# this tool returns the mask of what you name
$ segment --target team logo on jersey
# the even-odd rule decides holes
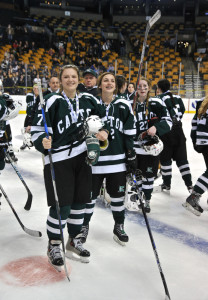
[[[152,173],[153,173],[152,167],[147,167],[147,171],[145,172]]]
[[[125,109],[125,107],[121,105],[119,107],[123,109]]]
[[[118,192],[124,192],[124,186],[119,186],[119,188]]]

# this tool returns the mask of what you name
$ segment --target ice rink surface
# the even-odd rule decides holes
[[[30,236],[23,231],[4,197],[1,198],[0,222],[1,226],[0,245],[0,300],[83,300],[161,300],[166,299],[164,289],[142,213],[126,212],[125,228],[130,240],[127,246],[123,247],[117,244],[113,239],[113,220],[110,209],[98,202],[90,226],[90,230],[86,247],[91,253],[90,264],[67,260],[71,280],[69,283],[63,273],[56,272],[47,262],[46,249],[47,249],[46,218],[48,213],[43,178],[43,170],[41,154],[33,148],[16,153],[18,160],[17,167],[33,195],[32,207],[30,211],[25,211],[24,206],[27,200],[27,192],[11,165],[7,164],[5,169],[0,176],[0,182],[25,227],[43,232],[41,238]],[[208,277],[208,214],[206,210],[199,218],[183,208],[182,204],[188,196],[188,192],[183,182],[177,166],[173,162],[173,177],[170,195],[164,193],[154,193],[151,202],[151,212],[148,217],[162,268],[172,300],[208,300],[208,291],[207,287]],[[190,134],[192,114],[184,114],[183,126],[187,139],[188,156],[194,184],[205,169],[205,165],[202,155],[197,153],[193,149]],[[23,126],[25,115],[20,115],[15,119],[11,121],[14,148],[19,148],[22,144],[21,130]],[[202,196],[201,202],[202,208],[207,209],[207,193]],[[154,184],[161,184],[160,177]],[[67,239],[67,234],[65,229],[65,242]]]

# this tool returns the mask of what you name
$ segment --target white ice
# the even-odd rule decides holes
[[[49,283],[47,277],[51,274],[56,277],[61,275],[49,267],[49,271],[45,273],[42,259],[46,259],[47,240],[46,229],[46,218],[48,213],[43,178],[42,155],[33,148],[16,153],[18,160],[17,167],[34,196],[31,210],[26,212],[23,208],[27,199],[26,189],[9,163],[0,176],[0,182],[24,225],[28,228],[41,231],[43,237],[37,238],[29,236],[22,230],[6,200],[1,196],[0,222],[1,226],[0,245],[0,300],[37,300],[61,300],[160,300],[165,299],[165,291],[142,213],[127,213],[125,224],[125,229],[129,236],[130,240],[127,246],[123,247],[117,244],[113,239],[113,219],[110,210],[97,203],[94,215],[90,224],[90,230],[86,246],[91,253],[90,264],[84,264],[74,261],[67,261],[71,268],[70,283],[64,276],[61,281]],[[151,212],[148,217],[162,269],[169,291],[172,300],[208,300],[207,284],[208,280],[208,236],[207,231],[208,221],[207,210],[199,218],[183,208],[182,204],[188,196],[188,192],[183,182],[176,164],[173,162],[173,175],[171,193],[154,193],[151,202]],[[190,137],[191,120],[194,114],[185,114],[183,123],[187,141],[188,156],[194,184],[205,169],[205,165],[202,155],[196,153],[193,149]],[[21,130],[26,115],[20,115],[15,119],[11,121],[14,148],[19,148],[22,144]],[[5,266],[15,272],[16,262],[28,258],[27,268],[23,266],[16,272],[15,278],[5,270]],[[207,208],[207,195],[205,192],[200,202],[203,208]],[[40,259],[40,268],[33,265],[33,258]],[[19,282],[25,277],[29,278],[29,285]],[[37,275],[42,278],[41,282],[36,282]],[[162,179],[158,179],[155,183],[160,184]],[[65,231],[65,241],[67,236]]]

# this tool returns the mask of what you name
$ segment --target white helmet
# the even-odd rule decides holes
[[[140,210],[137,203],[138,199],[137,193],[134,191],[128,190],[128,187],[126,192],[125,199],[124,205],[125,203],[125,208],[130,211],[138,211]]]
[[[18,115],[19,111],[22,106],[22,102],[20,100],[16,101],[18,100],[13,100],[12,105],[10,105],[7,109],[7,111],[5,117],[3,118],[6,122],[6,120],[10,120],[14,118]],[[12,100],[11,96],[8,94],[3,94],[7,97],[11,100]]]
[[[156,134],[155,136],[146,135],[144,139],[139,141],[141,142],[141,147],[149,154],[147,155],[157,156],[162,152],[163,148],[163,143]]]
[[[86,118],[86,122],[88,126],[89,133],[88,134],[90,135],[98,133],[98,132],[104,125],[102,121],[99,117],[100,116],[94,115],[89,116],[91,117]]]

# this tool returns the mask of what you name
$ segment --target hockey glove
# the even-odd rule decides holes
[[[126,154],[126,168],[127,174],[131,173],[134,174],[136,173],[137,165],[137,159],[136,154],[134,150],[128,150]]]
[[[10,95],[6,93],[5,92],[2,96],[3,98],[6,102],[8,108],[13,108],[13,102],[14,102]]]
[[[96,164],[98,160],[100,153],[100,144],[98,139],[93,135],[91,136],[87,136],[86,141],[87,148],[87,152],[86,163],[91,166]]]

